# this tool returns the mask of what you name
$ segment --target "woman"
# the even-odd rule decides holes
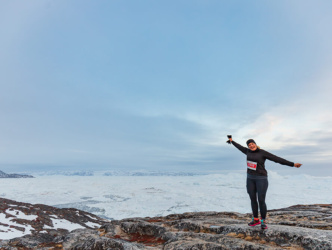
[[[265,160],[267,159],[283,165],[299,168],[302,164],[298,163],[294,163],[274,155],[258,147],[253,139],[249,139],[246,143],[248,148],[244,147],[232,140],[230,135],[228,143],[232,143],[235,147],[245,154],[247,155],[247,191],[249,195],[251,200],[251,204],[253,215],[252,221],[247,225],[251,226],[255,226],[261,224],[261,229],[268,229],[265,221],[267,212],[267,208],[265,202],[265,198],[268,186],[267,172],[265,168]],[[259,220],[258,215],[258,203],[260,209],[261,217],[261,221]]]

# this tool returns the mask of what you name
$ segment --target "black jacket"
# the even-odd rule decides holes
[[[238,149],[242,152],[247,155],[247,173],[253,175],[267,176],[267,172],[265,168],[265,163],[266,159],[273,161],[280,164],[285,165],[292,167],[294,166],[294,163],[286,160],[270,153],[262,149],[257,148],[255,151],[252,151],[248,148],[242,146],[234,141],[232,141],[232,144]]]

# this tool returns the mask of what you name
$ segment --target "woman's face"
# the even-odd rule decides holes
[[[257,145],[255,143],[251,142],[251,144],[250,142],[248,146],[251,151],[255,151],[257,149]]]

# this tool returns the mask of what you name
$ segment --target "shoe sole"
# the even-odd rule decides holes
[[[262,224],[260,223],[255,223],[257,224],[249,225],[250,226],[254,226]]]

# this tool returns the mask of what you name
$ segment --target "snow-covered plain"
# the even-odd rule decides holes
[[[234,211],[244,213],[250,212],[250,201],[246,191],[246,172],[231,172],[223,174],[192,175],[169,175],[153,176],[149,175],[137,176],[121,176],[96,174],[92,176],[36,175],[36,178],[28,179],[2,179],[0,183],[0,197],[11,199],[21,202],[38,203],[55,206],[61,208],[72,207],[86,211],[108,219],[119,219],[131,217],[163,216],[174,213],[205,211]],[[315,177],[307,175],[299,175],[285,176],[269,170],[269,186],[267,194],[267,203],[268,209],[276,209],[298,204],[332,203],[331,197],[332,185],[332,177]]]

